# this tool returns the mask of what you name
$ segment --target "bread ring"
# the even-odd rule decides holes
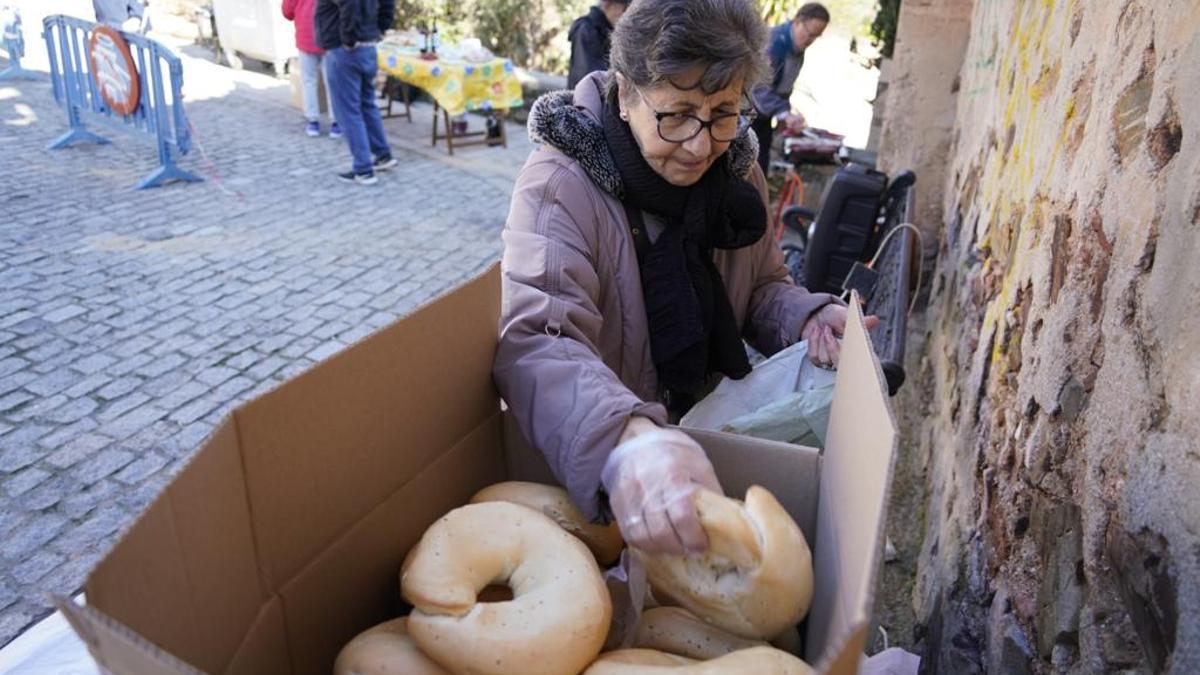
[[[654,650],[621,650],[601,655],[582,675],[810,675],[815,672],[808,664],[786,652],[765,646],[736,651],[715,659],[672,665],[665,660],[645,654]],[[635,655],[629,655],[625,652],[640,652]]]
[[[697,490],[694,498],[701,523],[709,539],[709,551],[699,555],[664,555],[639,553],[657,598],[665,604],[679,604],[704,620],[741,637],[763,640],[776,636],[799,621],[808,610],[813,590],[811,552],[799,527],[770,492],[760,486],[751,486],[743,503],[706,490]]]
[[[610,627],[612,604],[597,564],[586,546],[545,515],[527,507],[505,502],[489,502],[458,507],[432,525],[425,533],[400,577],[404,598],[415,607],[408,621],[409,632],[423,651],[456,675],[475,674],[502,675],[575,675],[598,655]],[[513,591],[512,601],[478,604],[477,594],[490,583],[505,584]]]
[[[663,666],[672,668],[696,663],[696,659],[647,648],[629,648],[603,653],[593,664],[602,663],[616,665],[621,664],[639,666]]]
[[[713,659],[735,651],[760,646],[767,646],[765,642],[739,637],[704,622],[683,608],[675,607],[660,607],[645,611],[641,617],[633,643],[633,647],[651,649],[701,660]]]
[[[449,671],[445,670],[421,651],[409,636],[406,625],[408,617],[401,617],[377,625],[361,633],[344,646],[337,656],[334,667],[334,675],[450,675]]]
[[[564,529],[582,540],[588,547],[602,566],[606,567],[616,562],[625,546],[619,529],[616,523],[601,525],[588,522],[572,501],[564,489],[544,484],[518,481],[509,481],[495,484],[483,489],[471,498],[470,503],[501,501],[516,503],[538,510],[555,521]]]

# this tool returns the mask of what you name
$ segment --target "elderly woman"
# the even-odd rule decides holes
[[[644,550],[677,553],[703,550],[708,545],[690,497],[698,485],[721,491],[706,453],[686,434],[664,426],[702,396],[721,375],[739,379],[751,371],[742,339],[769,355],[800,339],[809,339],[813,361],[828,368],[836,365],[846,309],[831,295],[810,293],[791,282],[774,239],[766,234],[768,204],[754,135],[747,133],[753,114],[747,93],[763,74],[765,27],[752,0],[637,0],[612,33],[611,71],[591,74],[572,91],[546,95],[531,108],[529,132],[540,143],[518,177],[503,238],[503,319],[493,375],[528,441],[540,451],[581,510],[594,520],[615,517],[628,543]]]

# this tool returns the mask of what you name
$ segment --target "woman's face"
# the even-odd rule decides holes
[[[619,75],[621,116],[627,120],[644,158],[655,171],[671,184],[683,187],[696,183],[716,160],[728,149],[730,142],[716,142],[708,129],[704,129],[692,138],[683,142],[669,142],[659,135],[657,113],[687,113],[705,121],[724,115],[738,115],[742,96],[741,80],[733,81],[725,88],[708,95],[699,86],[680,88],[669,82],[639,90]],[[700,80],[703,72],[699,67],[678,78],[676,82],[686,85]]]

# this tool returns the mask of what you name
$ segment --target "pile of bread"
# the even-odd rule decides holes
[[[709,551],[699,555],[653,555],[631,548],[644,565],[655,605],[641,614],[632,648],[601,653],[613,615],[612,603],[600,569],[616,562],[625,546],[617,527],[588,524],[561,488],[531,483],[507,482],[490,486],[430,526],[401,568],[401,593],[414,608],[410,615],[369,628],[345,646],[336,660],[335,675],[617,675],[749,673],[803,675],[813,671],[791,653],[798,638],[795,626],[807,611],[813,594],[810,550],[798,526],[768,490],[751,486],[744,502],[706,491],[695,492],[695,503],[709,541]]]

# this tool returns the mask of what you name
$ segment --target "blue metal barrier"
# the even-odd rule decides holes
[[[0,44],[8,56],[9,66],[0,73],[0,81],[18,79],[46,80],[45,74],[23,68],[20,61],[25,52],[25,44],[22,32],[22,24],[20,14],[15,8],[0,8]]]
[[[43,35],[47,46],[55,101],[67,111],[70,130],[47,147],[56,150],[84,140],[105,144],[108,140],[88,130],[84,122],[94,122],[155,141],[161,166],[136,185],[138,189],[158,186],[171,181],[201,181],[200,177],[176,166],[174,156],[186,154],[191,148],[190,128],[183,108],[182,93],[183,72],[180,58],[158,43],[143,36],[118,31],[73,17],[57,15],[45,18]]]

